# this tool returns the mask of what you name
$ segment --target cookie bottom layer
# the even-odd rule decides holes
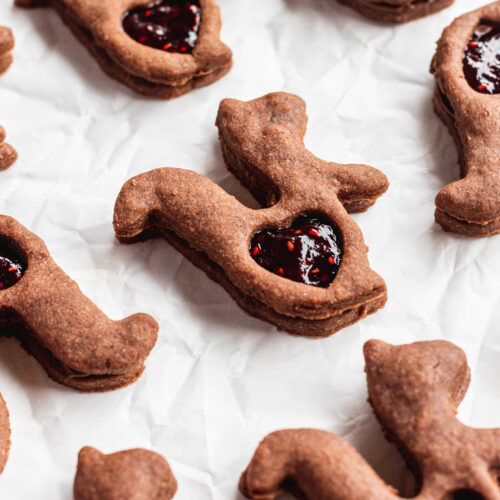
[[[112,61],[105,51],[98,49],[91,44],[88,44],[82,40],[82,42],[97,61],[102,69],[107,75],[125,85],[137,93],[146,97],[165,99],[172,99],[186,94],[195,89],[210,85],[221,78],[230,71],[233,62],[210,73],[204,74],[196,75],[182,84],[174,84],[170,85],[153,82],[147,80],[128,73]]]
[[[209,278],[221,285],[242,310],[251,316],[265,321],[274,325],[279,330],[285,331],[293,335],[315,338],[321,338],[329,336],[364,317],[375,312],[384,306],[387,296],[385,292],[375,296],[364,302],[325,319],[318,320],[287,316],[278,313],[265,304],[241,292],[230,280],[221,267],[210,260],[206,254],[194,249],[184,240],[176,236],[173,232],[157,228],[155,224],[151,224],[151,226],[139,235],[132,238],[117,236],[121,243],[133,243],[159,237],[163,238],[191,262],[206,273]]]
[[[53,356],[51,352],[38,343],[28,331],[21,321],[3,314],[1,318],[3,324],[1,334],[8,337],[14,337],[19,340],[23,348],[38,361],[47,374],[53,381],[73,389],[83,392],[102,392],[117,389],[128,385],[136,381],[140,376],[145,366],[133,367],[130,372],[118,374],[105,374],[95,375],[80,373],[70,369]]]
[[[403,23],[415,20],[435,13],[453,4],[454,0],[430,0],[426,1],[418,0],[414,0],[409,6],[391,5],[390,0],[374,2],[368,2],[365,0],[338,0],[339,3],[349,6],[364,16],[373,20],[382,22],[399,23]]]
[[[483,225],[478,224],[458,219],[443,211],[436,207],[435,216],[436,222],[442,227],[444,231],[460,234],[470,237],[488,237],[496,234],[500,234],[500,219]]]
[[[500,217],[483,224],[480,224],[455,217],[446,211],[445,207],[436,206],[435,217],[436,222],[446,231],[464,235],[471,237],[485,237],[500,233]],[[459,163],[461,167],[461,174],[463,178],[466,173],[462,142],[456,128],[452,106],[444,99],[447,99],[436,84],[433,100],[433,104],[434,110],[437,115],[446,126],[456,145],[459,155]]]
[[[59,13],[62,19],[72,32],[94,57],[103,71],[110,77],[116,80],[130,88],[138,94],[148,97],[164,99],[170,99],[178,97],[198,88],[206,86],[216,81],[224,76],[232,68],[232,61],[226,65],[218,68],[211,72],[196,74],[189,78],[184,78],[181,80],[169,82],[159,82],[151,81],[129,73],[119,65],[115,63],[105,50],[100,48],[95,42],[90,32],[80,26],[58,2],[52,2],[51,4]],[[48,3],[44,2],[36,5],[45,5]],[[18,2],[17,5],[23,5]]]

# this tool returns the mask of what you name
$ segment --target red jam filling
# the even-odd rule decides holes
[[[463,70],[468,83],[472,88],[478,92],[486,94],[496,94],[500,93],[500,23],[495,22],[483,21],[475,30],[466,48],[463,60]]]
[[[13,286],[21,279],[26,269],[26,266],[24,261],[11,246],[4,242],[0,242],[0,290],[4,290]]]
[[[141,44],[172,53],[191,53],[196,45],[201,21],[201,8],[199,0],[161,0],[144,7],[138,7],[127,12],[122,21],[123,28],[128,35]]]
[[[298,217],[289,228],[266,228],[253,236],[249,250],[252,257],[259,265],[275,274],[294,281],[324,288],[328,287],[333,281],[340,267],[342,255],[342,240],[339,231],[327,220],[320,216],[309,215]]]

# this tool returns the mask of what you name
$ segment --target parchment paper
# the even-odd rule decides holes
[[[434,81],[427,71],[440,33],[457,15],[487,3],[483,0],[457,0],[454,6],[434,16],[402,26],[379,25],[330,0],[219,0],[224,22],[222,38],[234,51],[235,68],[220,82],[171,102],[142,99],[106,76],[51,9],[21,10],[3,0],[0,6],[0,24],[12,27],[16,35],[15,63],[0,81],[0,120],[20,158],[10,170],[0,173],[0,212],[14,217],[44,239],[56,261],[109,316],[115,319],[140,311],[152,314],[161,324],[160,337],[140,381],[127,388],[106,394],[82,395],[51,382],[36,362],[13,340],[0,341],[0,389],[10,408],[13,433],[11,455],[0,481],[0,498],[11,500],[71,500],[77,453],[83,445],[92,445],[107,453],[137,446],[152,449],[167,457],[180,484],[176,500],[241,499],[236,484],[258,443],[270,431],[290,427],[314,427],[336,432],[355,445],[383,478],[398,488],[411,489],[411,478],[396,450],[385,441],[367,403],[361,345],[372,337],[398,344],[427,339],[449,339],[465,349],[472,369],[473,383],[458,415],[463,422],[477,426],[500,426],[499,382],[500,378],[500,237],[474,240],[443,233],[433,222],[434,198],[440,188],[458,177],[457,154],[451,138],[430,107]],[[367,213],[354,216],[364,232],[372,267],[386,279],[390,297],[385,309],[326,340],[296,339],[244,314],[223,290],[161,240],[121,247],[115,240],[111,223],[114,201],[122,184],[133,175],[161,166],[189,168],[208,176],[247,204],[257,206],[223,166],[214,123],[219,101],[226,96],[248,100],[279,89],[295,93],[307,100],[309,123],[306,145],[318,156],[331,161],[368,163],[387,173],[391,188]]]

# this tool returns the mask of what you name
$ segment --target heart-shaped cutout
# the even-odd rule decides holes
[[[342,256],[342,239],[339,231],[336,227],[323,217],[315,215],[305,215],[297,218],[289,228],[267,228],[255,234],[251,242],[249,251],[252,257],[259,265],[275,274],[294,281],[314,286],[325,288],[332,283],[340,267]]]
[[[197,42],[202,13],[199,0],[162,0],[143,7],[138,7],[127,12],[124,16],[122,22],[123,28],[128,35],[139,43],[167,52],[188,54],[192,52]]]
[[[500,23],[484,21],[480,24],[474,32],[465,50],[463,61],[463,68],[465,76],[470,86],[478,92],[486,94],[496,94],[500,93]]]
[[[0,242],[0,290],[4,290],[13,286],[21,279],[26,269],[26,265],[24,261],[21,257],[10,245],[5,242]]]

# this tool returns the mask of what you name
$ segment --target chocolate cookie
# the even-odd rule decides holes
[[[136,314],[120,321],[112,321],[80,291],[79,287],[53,261],[43,241],[12,218],[0,215],[0,326],[2,335],[15,336],[20,340],[24,348],[37,359],[50,377],[57,382],[80,391],[104,391],[118,388],[134,382],[144,370],[144,361],[154,345],[157,337],[158,324],[147,314]]]
[[[338,0],[339,2],[348,6],[354,9],[364,16],[376,21],[396,23],[404,23],[433,14],[451,5],[455,0],[387,0],[383,1],[377,0]]]
[[[126,85],[136,92],[145,96],[168,99],[180,96],[194,89],[213,83],[227,73],[232,65],[232,55],[230,49],[220,41],[219,36],[221,25],[220,12],[215,0],[161,0],[152,2],[143,0],[15,0],[16,5],[26,7],[49,5],[55,8],[78,39],[82,42],[108,75]]]
[[[10,167],[17,159],[17,153],[15,149],[11,145],[4,142],[6,138],[6,134],[4,128],[0,125],[0,170],[4,170]]]
[[[222,148],[227,166],[266,209],[253,210],[243,205],[211,181],[191,171],[168,168],[154,170],[133,178],[123,186],[115,204],[114,227],[119,242],[130,243],[154,237],[163,237],[214,280],[221,284],[244,311],[292,334],[314,337],[327,336],[382,307],[387,298],[385,282],[369,267],[362,233],[347,212],[365,211],[388,187],[387,179],[379,170],[363,165],[343,165],[322,161],[306,150],[303,141],[307,120],[304,101],[292,94],[274,93],[247,103],[234,100],[225,100],[221,103],[217,120]]]
[[[369,400],[388,439],[396,444],[416,476],[419,492],[414,500],[496,500],[500,498],[500,429],[473,429],[462,424],[456,417],[456,408],[464,396],[469,385],[470,375],[465,355],[461,349],[446,341],[420,342],[408,345],[394,346],[373,340],[364,344]],[[381,479],[351,445],[338,436],[324,431],[309,429],[296,429],[275,432],[267,436],[260,444],[249,466],[241,477],[240,489],[249,499],[270,500],[287,490],[309,500],[396,500],[402,498]]]
[[[0,474],[4,469],[8,458],[10,446],[11,441],[10,440],[11,433],[9,417],[9,413],[5,401],[0,393]]]
[[[447,126],[457,146],[463,179],[444,187],[437,196],[435,218],[444,230],[475,237],[489,236],[500,232],[500,141],[498,131],[500,127],[500,31],[500,3],[498,1],[457,18],[444,32],[438,43],[431,70],[435,77],[436,85],[433,102],[435,111]]]
[[[13,58],[11,53],[14,47],[14,37],[12,32],[10,28],[6,27],[0,26],[0,74],[5,73],[12,63]]]
[[[166,460],[156,453],[142,449],[133,449],[106,455],[91,447],[85,447],[79,452],[77,471],[74,484],[74,500],[169,500],[174,497],[177,487],[177,483]]]

